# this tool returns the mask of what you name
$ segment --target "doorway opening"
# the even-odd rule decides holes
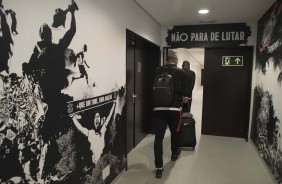
[[[194,71],[195,73],[196,78],[195,79],[195,83],[192,95],[193,100],[192,101],[191,108],[191,112],[196,120],[196,133],[197,137],[201,134],[202,120],[202,111],[203,89],[203,73],[205,65],[204,64],[205,48],[176,48],[172,49],[168,48],[167,53],[164,57],[164,61],[166,60],[165,58],[170,55],[177,56],[178,60],[177,68],[182,68],[183,61],[188,61],[190,64],[190,70]]]
[[[174,55],[178,57],[178,66],[180,69],[184,60],[190,61],[191,69],[196,73],[196,79],[194,91],[199,87],[203,87],[202,119],[197,123],[201,124],[201,134],[222,136],[244,138],[248,141],[251,91],[251,80],[253,57],[253,47],[235,47],[231,48],[194,48],[190,49],[184,48],[164,48],[164,61],[168,55]],[[191,112],[193,115],[193,102],[192,100]],[[238,65],[235,64],[238,61]],[[235,65],[233,62],[234,59]]]

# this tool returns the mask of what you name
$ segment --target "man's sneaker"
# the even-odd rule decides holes
[[[161,178],[162,176],[162,174],[164,169],[162,168],[157,168],[156,171],[156,178]]]
[[[171,155],[171,161],[176,161],[180,156],[181,150],[178,150],[178,153],[176,154]]]

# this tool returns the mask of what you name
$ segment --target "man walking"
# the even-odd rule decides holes
[[[163,171],[163,141],[167,126],[167,124],[169,128],[171,133],[171,153],[172,151],[171,160],[175,162],[180,155],[180,152],[178,142],[179,138],[177,130],[180,116],[180,112],[181,102],[186,103],[188,102],[188,89],[186,84],[186,80],[184,71],[176,66],[178,61],[177,57],[172,56],[168,56],[166,65],[159,68],[158,74],[166,73],[172,76],[174,88],[173,93],[173,98],[172,102],[169,106],[163,107],[154,107],[153,111],[154,118],[156,125],[156,129],[154,145],[154,149],[156,172],[156,178],[161,178]]]
[[[184,61],[182,65],[182,68],[185,72],[187,82],[186,84],[188,88],[188,96],[189,98],[188,103],[183,106],[183,112],[190,112],[191,110],[192,97],[192,93],[194,88],[195,82],[195,72],[191,70],[190,69],[190,63],[188,61]]]

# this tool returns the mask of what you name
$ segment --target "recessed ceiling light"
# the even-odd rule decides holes
[[[205,14],[209,13],[209,10],[205,9],[202,9],[200,10],[199,11],[200,14]]]

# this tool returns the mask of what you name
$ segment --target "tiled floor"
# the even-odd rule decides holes
[[[116,184],[274,184],[275,182],[269,171],[258,154],[252,142],[247,142],[243,139],[222,137],[202,135],[200,134],[201,124],[202,95],[203,91],[202,86],[193,93],[192,113],[194,114],[196,120],[197,144],[195,151],[187,149],[182,151],[181,156],[176,162],[170,162],[170,134],[168,130],[163,144],[164,150],[164,168],[165,170],[161,179],[156,179],[154,171],[154,162],[153,149],[154,135],[148,135],[128,156],[128,171],[121,174],[113,183]]]

